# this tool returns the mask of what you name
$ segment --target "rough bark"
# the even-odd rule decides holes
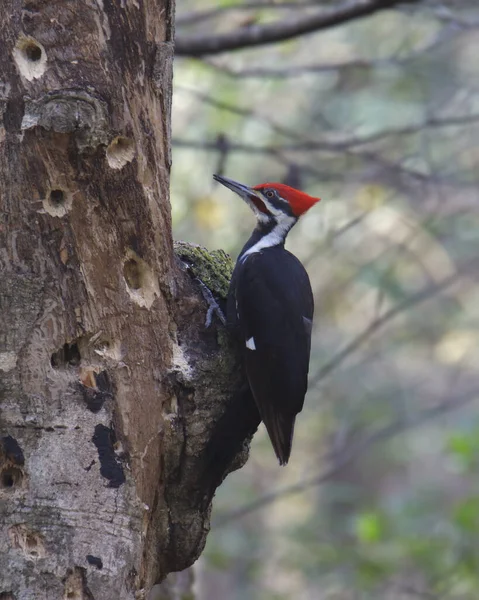
[[[240,379],[233,354],[217,320],[205,329],[206,306],[198,284],[173,251],[169,205],[170,115],[172,55],[172,8],[170,0],[3,0],[0,12],[0,396],[1,407],[0,484],[0,597],[28,600],[41,598],[110,600],[141,598],[170,571],[187,568],[201,552],[208,529],[209,507],[197,486],[201,455],[216,421]],[[218,255],[205,268],[218,280]],[[225,258],[219,268],[227,279],[230,266]]]

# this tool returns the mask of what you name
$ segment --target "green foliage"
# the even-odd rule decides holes
[[[356,516],[356,534],[359,541],[365,543],[370,543],[379,542],[383,537],[385,524],[381,516],[374,512],[365,512]]]
[[[479,464],[479,425],[468,431],[462,431],[451,434],[447,442],[447,446],[449,451],[459,464],[465,471],[471,470]]]

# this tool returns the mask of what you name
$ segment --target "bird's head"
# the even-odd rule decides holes
[[[318,198],[312,197],[305,193],[284,184],[278,183],[266,183],[250,187],[219,175],[213,175],[214,179],[240,196],[251,208],[260,222],[267,222],[273,219],[280,223],[285,220],[291,221],[294,219],[293,223],[303,214],[316,203],[321,200]]]

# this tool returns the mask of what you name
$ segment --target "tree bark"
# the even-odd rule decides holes
[[[199,460],[215,423],[239,382],[236,358],[217,323],[205,329],[206,306],[198,286],[173,252],[169,199],[170,137],[173,13],[171,0],[4,0],[0,12],[0,393],[1,408],[0,483],[0,597],[18,600],[48,599],[109,600],[141,598],[169,572],[187,568],[201,552],[207,533],[210,507],[198,491]],[[225,259],[221,265],[227,279],[230,267]]]

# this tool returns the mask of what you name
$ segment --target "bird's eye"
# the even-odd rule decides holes
[[[273,198],[275,195],[274,191],[270,190],[269,189],[266,193],[266,197],[269,198]]]

